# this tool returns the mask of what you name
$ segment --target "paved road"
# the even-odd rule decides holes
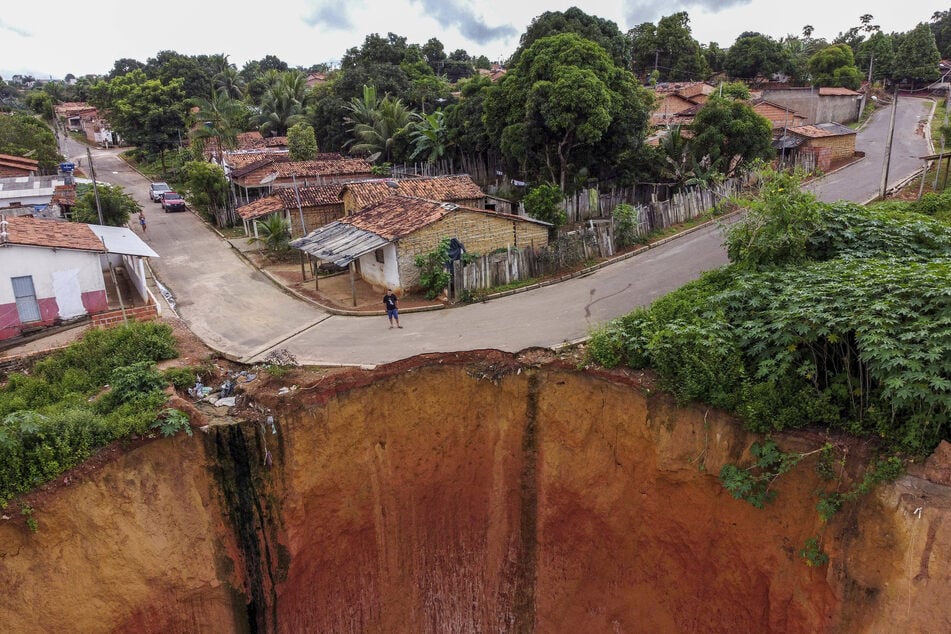
[[[372,366],[419,354],[491,348],[514,352],[532,346],[550,347],[587,336],[592,328],[633,310],[727,262],[719,226],[711,225],[586,276],[485,303],[431,312],[404,314],[401,330],[389,330],[384,317],[356,317],[332,315],[286,294],[237,255],[229,245],[192,213],[165,214],[147,196],[148,181],[117,158],[115,149],[92,152],[99,180],[122,186],[141,203],[150,222],[144,238],[161,257],[151,263],[156,278],[171,291],[176,303],[175,310],[198,336],[213,348],[229,356],[248,362],[262,359],[270,349],[288,349],[302,364]],[[876,144],[883,146],[888,124],[886,110],[879,113],[861,134],[857,146],[867,152],[867,159],[821,182],[816,189],[821,199],[864,201],[879,187],[882,162],[874,156]],[[925,111],[922,100],[899,99],[894,152],[889,182],[896,182],[921,165],[916,157],[930,152],[923,137],[915,137],[916,121]],[[71,158],[85,156],[85,149],[69,141],[65,153]],[[896,150],[908,137],[912,143],[908,149]]]
[[[879,196],[890,121],[893,105],[878,111],[857,135],[856,149],[866,153],[865,159],[844,169],[829,175],[807,186],[819,199],[828,202],[843,200],[865,203]],[[901,96],[898,100],[886,190],[890,189],[924,165],[919,157],[932,153],[930,140],[926,133],[935,102],[929,99]]]

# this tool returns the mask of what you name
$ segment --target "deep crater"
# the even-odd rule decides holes
[[[7,582],[0,620],[17,632],[789,632],[887,631],[897,623],[912,632],[919,617],[947,624],[949,532],[940,526],[947,509],[945,488],[919,481],[894,484],[825,526],[814,511],[817,476],[806,464],[776,482],[777,502],[761,510],[729,497],[715,477],[724,463],[741,461],[753,440],[729,416],[701,407],[681,407],[621,374],[609,376],[565,365],[528,363],[512,355],[489,353],[433,356],[307,385],[280,396],[270,388],[245,399],[251,417],[237,424],[209,424],[192,437],[144,439],[118,451],[45,498],[36,534],[13,520],[0,524],[0,578]],[[807,566],[799,552],[805,538],[822,534],[831,563],[819,568]],[[804,449],[819,441],[805,434],[780,440],[787,448]]]

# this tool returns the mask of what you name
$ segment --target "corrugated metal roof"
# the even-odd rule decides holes
[[[346,266],[363,255],[382,247],[390,242],[385,238],[369,231],[364,230],[347,223],[335,221],[316,229],[306,236],[291,241],[290,245],[322,261],[329,261],[340,267]]]
[[[106,248],[107,252],[117,254],[156,258],[160,256],[153,250],[130,229],[126,227],[121,227],[98,225],[89,225],[89,229],[98,236]]]

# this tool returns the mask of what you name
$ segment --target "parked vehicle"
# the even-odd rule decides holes
[[[167,191],[161,194],[161,206],[166,213],[170,212],[185,211],[186,209],[186,204],[184,199],[177,193],[173,191]]]
[[[150,184],[149,196],[152,202],[161,202],[161,195],[165,192],[171,191],[170,186],[165,182],[154,182]]]

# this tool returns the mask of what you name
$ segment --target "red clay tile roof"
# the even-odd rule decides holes
[[[272,194],[242,206],[237,209],[239,216],[246,221],[274,213],[290,209],[297,209],[297,195],[293,188],[282,188],[277,190]],[[340,195],[344,186],[340,184],[298,187],[301,206],[305,208],[335,205],[343,205]]]
[[[447,202],[451,202],[484,198],[485,194],[469,175],[454,175],[454,176],[396,179],[385,179],[348,183],[345,188],[354,196],[357,209],[362,209],[393,195],[400,195]]]
[[[250,220],[274,213],[283,211],[285,207],[279,196],[275,194],[267,196],[238,207],[237,211],[240,217],[244,220]]]
[[[493,216],[510,220],[535,223],[548,226],[547,224],[533,219],[481,209],[459,206],[454,204],[403,196],[391,196],[368,208],[339,220],[340,223],[347,224],[359,229],[373,233],[390,241],[397,240],[441,219],[452,212],[463,211]]]
[[[106,252],[105,246],[87,224],[33,218],[28,216],[7,217],[8,224],[7,231],[9,235],[6,243],[19,245],[70,249],[101,252]]]
[[[328,184],[312,186],[299,187],[300,202],[302,207],[313,207],[343,204],[340,196],[344,188],[344,184]],[[281,188],[274,193],[279,196],[285,208],[297,208],[297,194],[293,188]]]
[[[291,161],[274,164],[274,170],[278,172],[278,178],[291,178],[295,175],[298,179],[313,176],[368,174],[372,172],[372,166],[366,160],[358,158],[341,158],[337,159],[306,161]]]
[[[0,154],[0,165],[31,171],[37,171],[39,168],[39,161],[23,157],[4,154]]]

